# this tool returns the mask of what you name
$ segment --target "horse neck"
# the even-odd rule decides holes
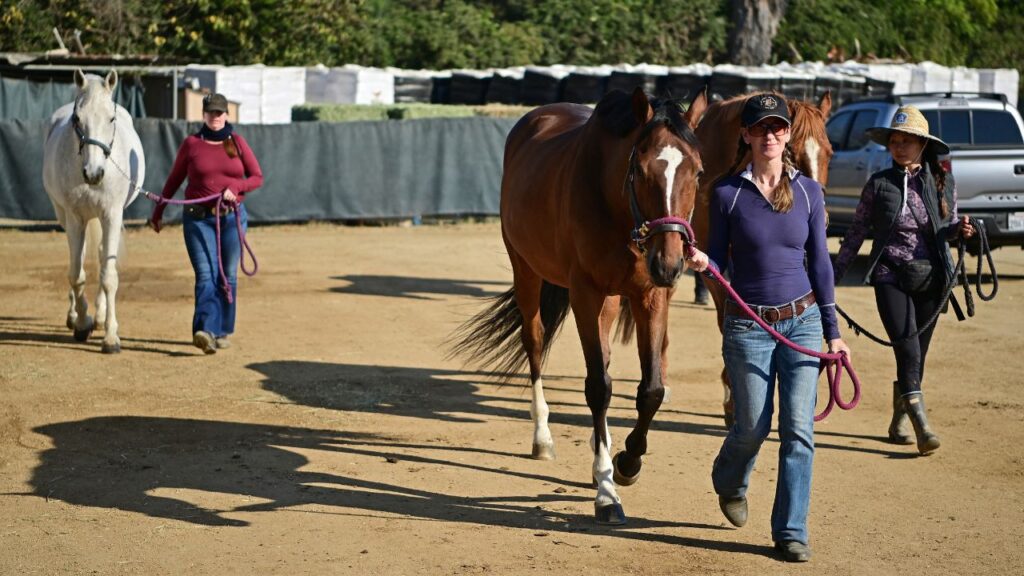
[[[584,193],[589,197],[593,196],[595,190],[599,190],[609,213],[616,219],[631,225],[628,191],[625,187],[630,155],[639,129],[622,138],[611,138],[598,126],[591,122],[581,133],[581,148],[578,155],[579,161],[576,167],[580,182],[586,182]]]

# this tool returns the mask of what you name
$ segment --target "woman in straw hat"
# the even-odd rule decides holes
[[[950,153],[948,145],[929,133],[928,121],[916,107],[905,106],[898,109],[889,127],[870,128],[866,134],[874,141],[887,147],[893,159],[892,167],[873,174],[863,189],[854,220],[843,241],[834,265],[836,284],[841,279],[870,231],[873,243],[864,282],[873,286],[880,317],[893,346],[896,362],[896,380],[893,384],[893,415],[888,431],[890,441],[897,444],[914,444],[904,426],[908,415],[912,423],[919,452],[924,456],[937,449],[941,443],[927,422],[921,387],[926,356],[934,328],[934,324],[914,338],[907,339],[943,305],[942,297],[945,286],[954,280],[954,262],[947,242],[958,237],[970,238],[976,231],[966,216],[958,219],[956,190],[953,179],[939,163],[938,156]]]

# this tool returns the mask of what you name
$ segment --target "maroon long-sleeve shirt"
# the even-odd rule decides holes
[[[186,138],[179,149],[171,171],[164,185],[162,196],[171,199],[187,176],[188,181],[185,191],[185,199],[194,199],[221,193],[229,187],[238,197],[238,202],[243,201],[246,193],[253,191],[263,184],[263,176],[259,164],[245,139],[237,134],[232,134],[239,155],[234,158],[228,156],[222,143],[212,144],[205,141],[197,135],[191,135]],[[152,220],[159,222],[166,204],[157,204],[153,211]],[[211,208],[217,204],[215,200],[208,203]]]

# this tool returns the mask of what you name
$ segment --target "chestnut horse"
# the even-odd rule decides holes
[[[668,307],[675,283],[684,269],[684,251],[689,239],[681,220],[691,215],[702,165],[694,129],[706,106],[706,94],[698,94],[684,114],[677,101],[649,99],[639,87],[631,96],[617,90],[605,96],[595,107],[562,103],[540,107],[525,115],[513,128],[506,141],[500,208],[502,234],[512,267],[514,286],[457,330],[453,354],[464,354],[496,367],[494,374],[507,380],[519,373],[528,362],[533,394],[530,412],[534,423],[533,458],[553,459],[554,447],[547,421],[549,410],[544,398],[541,371],[547,352],[570,307],[574,313],[586,365],[585,398],[592,415],[592,477],[597,488],[594,513],[599,524],[623,524],[626,520],[615,485],[630,485],[638,479],[650,425],[665,396]],[[609,335],[620,308],[620,298],[628,298],[636,325],[642,377],[636,393],[637,421],[622,450],[612,459],[607,413],[612,393]]]
[[[748,148],[743,158],[738,159],[742,109],[749,94],[717,102],[709,106],[696,131],[706,161],[705,168],[707,177],[701,180],[692,224],[698,245],[706,247],[709,234],[708,224],[709,206],[712,189],[718,179],[746,166],[752,160]],[[792,123],[789,147],[793,153],[793,160],[800,171],[825,186],[828,178],[828,167],[833,151],[826,134],[825,123],[831,110],[832,103],[830,92],[826,92],[820,99],[817,105],[799,100],[788,100],[788,110]],[[725,290],[715,282],[705,281],[717,309],[720,330],[724,314]],[[724,368],[721,375],[724,388],[724,409],[726,422],[731,424],[733,406],[728,379]]]

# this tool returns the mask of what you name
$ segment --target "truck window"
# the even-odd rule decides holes
[[[1010,113],[999,110],[974,110],[972,114],[974,142],[977,145],[1020,145],[1024,142],[1016,121]]]
[[[850,123],[853,117],[853,113],[843,112],[832,117],[827,123],[826,127],[827,137],[835,152],[845,150],[846,137]]]
[[[939,120],[940,138],[950,145],[971,143],[970,124],[970,114],[969,110],[939,110]]]
[[[876,119],[878,114],[876,110],[862,110],[857,112],[851,124],[846,150],[858,150],[864,147],[870,140],[865,133],[867,129],[877,126]]]

